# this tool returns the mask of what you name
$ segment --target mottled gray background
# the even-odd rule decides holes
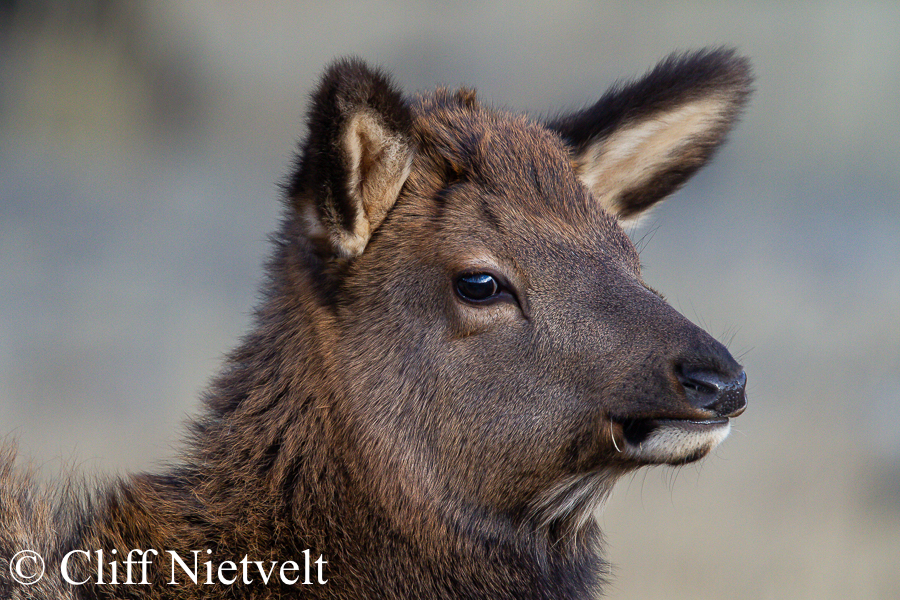
[[[353,53],[385,66],[409,92],[444,84],[474,84],[486,100],[539,115],[592,102],[617,77],[637,75],[671,50],[730,43],[752,57],[759,83],[750,110],[715,163],[655,213],[642,231],[646,278],[688,316],[727,341],[748,367],[751,404],[732,437],[701,466],[647,471],[621,483],[601,519],[617,571],[610,598],[868,599],[900,597],[900,211],[900,5],[893,2],[592,2],[330,2],[235,3],[3,2],[0,6],[0,436],[13,435],[48,475],[74,465],[90,474],[153,467],[176,453],[183,420],[223,356],[247,327],[278,206],[278,186],[303,130],[301,116],[318,72],[335,56]]]

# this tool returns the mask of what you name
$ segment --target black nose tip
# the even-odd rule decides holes
[[[746,374],[743,370],[735,377],[711,369],[683,367],[677,368],[677,376],[686,393],[688,400],[693,406],[714,412],[720,417],[730,417],[739,415],[746,406]]]

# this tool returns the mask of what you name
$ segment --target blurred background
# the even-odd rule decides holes
[[[608,598],[900,599],[900,52],[900,5],[893,2],[744,2],[382,2],[143,2],[0,2],[0,437],[13,437],[48,477],[73,467],[94,475],[153,468],[176,454],[185,416],[196,412],[198,395],[249,324],[271,232],[277,225],[280,182],[301,136],[306,99],[324,65],[339,55],[357,54],[388,69],[409,93],[442,85],[474,84],[484,100],[540,116],[589,104],[618,78],[639,75],[672,50],[727,44],[752,57],[758,81],[750,109],[715,162],[656,212],[632,237],[640,239],[646,279],[687,316],[727,342],[750,374],[750,406],[726,444],[698,466],[643,471],[621,483],[601,518],[615,572]]]

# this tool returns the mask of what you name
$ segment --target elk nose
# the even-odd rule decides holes
[[[676,370],[678,379],[685,391],[688,401],[695,407],[712,411],[720,417],[732,417],[741,414],[746,406],[745,390],[746,386],[746,374],[742,369],[737,376],[733,376],[709,369],[682,366]]]

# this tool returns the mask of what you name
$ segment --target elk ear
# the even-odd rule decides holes
[[[386,76],[355,59],[346,59],[337,62],[327,70],[318,89],[313,95],[308,118],[308,137],[302,150],[298,168],[288,183],[287,193],[302,221],[306,234],[325,254],[350,259],[362,253],[370,238],[394,204],[409,173],[413,154],[411,139],[411,112],[402,96]]]
[[[715,49],[668,57],[641,79],[613,87],[594,105],[580,112],[559,119],[549,124],[569,146],[577,175],[607,211],[624,221],[635,220],[649,208],[675,191],[702,166],[707,163],[734,124],[751,90],[752,77],[749,62],[728,49]]]

